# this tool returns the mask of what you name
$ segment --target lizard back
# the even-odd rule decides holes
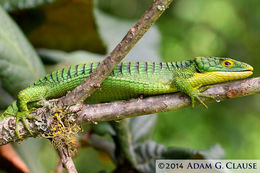
[[[163,93],[168,93],[175,92],[178,90],[171,84],[173,79],[176,75],[176,69],[183,67],[186,67],[192,64],[192,61],[181,61],[177,62],[123,62],[116,66],[107,79],[101,84],[101,88],[96,91],[86,100],[92,102],[104,102],[109,101],[126,99],[134,97],[138,97],[140,95],[157,95]],[[29,87],[40,86],[48,86],[48,90],[46,98],[52,98],[59,97],[63,95],[68,91],[73,89],[77,86],[81,84],[84,80],[87,77],[96,69],[100,62],[92,62],[94,63],[89,63],[77,65],[74,65],[60,69],[49,74],[37,81]]]

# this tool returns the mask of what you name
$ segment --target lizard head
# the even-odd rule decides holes
[[[200,73],[206,75],[206,74],[210,76],[215,77],[221,78],[221,81],[227,81],[245,78],[253,74],[253,67],[248,64],[228,58],[216,57],[196,57],[195,60],[196,68],[199,72]]]
[[[253,71],[253,67],[248,64],[238,61],[229,58],[215,57],[196,57],[195,60],[196,64],[196,68],[201,72],[211,72],[215,71],[232,72],[236,72]]]

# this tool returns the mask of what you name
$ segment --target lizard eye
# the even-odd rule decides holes
[[[233,66],[234,64],[234,62],[230,60],[225,60],[222,62],[222,66],[227,67],[228,67],[228,68]]]

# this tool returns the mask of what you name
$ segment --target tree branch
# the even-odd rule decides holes
[[[77,171],[72,159],[70,155],[69,154],[68,150],[64,148],[60,149],[62,148],[59,148],[58,151],[60,157],[62,161],[63,165],[67,170],[68,173],[77,173]]]
[[[81,110],[77,119],[79,123],[93,122],[97,122],[114,120],[121,119],[143,115],[174,110],[190,106],[190,98],[182,93],[177,93],[175,94],[170,94],[150,97],[143,99],[134,99],[127,101],[120,101],[109,103],[98,104],[92,105],[85,105]],[[202,99],[205,103],[216,102],[227,99],[232,98],[240,97],[253,94],[260,92],[260,77],[254,78],[233,82],[214,85],[203,93],[208,94],[213,96],[217,99],[215,100],[203,98]],[[70,109],[78,110],[77,105]]]
[[[71,105],[77,103],[82,102],[93,93],[96,89],[100,87],[101,84],[112,71],[116,65],[120,63],[120,62],[137,42],[146,32],[151,26],[161,15],[168,7],[173,0],[155,0],[152,5],[143,15],[137,22],[128,32],[122,40],[114,49],[102,62],[97,68],[82,84],[77,87],[72,91],[67,93],[65,97],[61,99],[61,102],[66,105]]]
[[[56,168],[55,173],[63,173],[65,169],[64,169],[62,161],[60,157],[59,158]]]
[[[76,114],[78,123],[93,123],[103,121],[115,120],[148,114],[173,110],[179,109],[185,107],[190,106],[190,101],[189,97],[181,93],[176,93],[172,94],[162,95],[149,97],[142,99],[134,99],[127,101],[120,101],[108,103],[96,104],[89,105],[79,104],[70,107],[70,111]],[[212,95],[212,96],[216,97],[219,101],[231,98],[241,97],[258,93],[260,93],[260,77],[226,83],[216,84],[203,93]],[[30,114],[33,116],[36,116],[40,121],[28,121],[29,125],[33,130],[34,135],[44,131],[48,128],[53,120],[51,116],[46,116],[48,111],[46,108],[40,108]],[[15,117],[8,117],[1,121],[0,122],[0,145],[6,144],[17,140],[14,130]],[[20,133],[24,138],[30,136],[27,130],[23,127],[22,123],[19,123],[19,128]],[[214,100],[203,98],[204,103],[214,102]]]

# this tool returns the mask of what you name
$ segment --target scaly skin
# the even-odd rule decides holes
[[[192,103],[192,107],[194,107],[194,100],[196,99],[207,108],[200,98],[200,96],[215,99],[211,96],[201,93],[201,91],[205,90],[209,87],[198,89],[202,86],[224,82],[245,78],[253,74],[253,67],[245,63],[227,58],[207,57],[197,57],[193,59],[184,61],[166,63],[166,62],[157,63],[145,62],[124,62],[117,66],[106,80],[102,83],[101,88],[94,92],[86,101],[90,103],[107,102],[117,100],[123,100],[136,97],[142,95],[146,96],[177,92],[177,91],[181,91],[187,94],[191,99]],[[87,77],[95,70],[99,63],[87,63],[79,65],[67,67],[51,73],[42,78],[27,88],[19,92],[17,101],[7,108],[0,118],[0,120],[8,116],[16,116],[16,133],[19,138],[21,138],[17,129],[18,123],[21,120],[28,131],[31,132],[26,122],[26,118],[33,119],[29,114],[28,103],[34,103],[42,99],[57,98],[66,94],[66,92],[71,90],[78,86]]]

